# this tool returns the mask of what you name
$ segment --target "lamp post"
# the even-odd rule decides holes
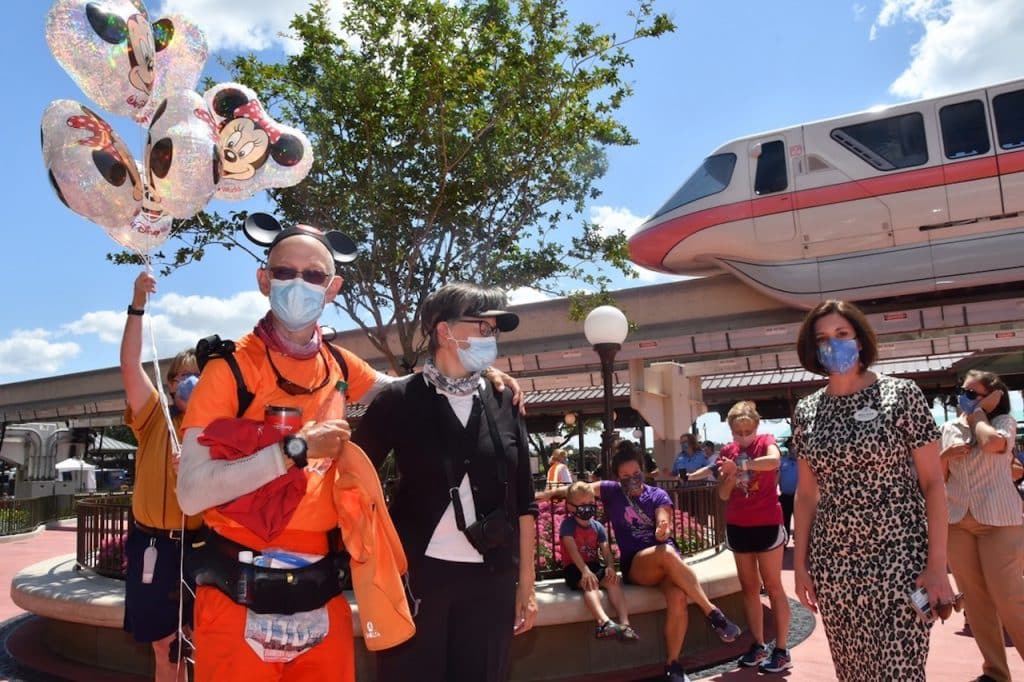
[[[615,357],[628,333],[628,323],[624,314],[613,306],[604,305],[593,309],[585,320],[584,329],[586,338],[600,358],[604,391],[604,403],[602,443],[602,468],[605,478],[610,478],[611,452],[614,435],[612,372]]]

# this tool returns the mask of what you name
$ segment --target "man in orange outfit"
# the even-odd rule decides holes
[[[250,333],[237,342],[234,355],[245,384],[256,397],[241,417],[262,422],[266,406],[299,408],[304,426],[295,434],[238,460],[214,459],[198,437],[214,421],[238,416],[237,382],[227,362],[209,362],[191,398],[184,422],[183,451],[178,483],[178,498],[186,513],[202,513],[209,530],[206,560],[216,555],[221,579],[198,587],[194,617],[196,676],[197,682],[242,679],[251,682],[266,680],[316,680],[320,682],[348,682],[355,679],[351,611],[345,597],[333,589],[323,590],[324,600],[304,599],[300,604],[256,604],[240,597],[249,567],[239,560],[245,552],[276,554],[311,562],[287,575],[301,585],[304,573],[322,566],[341,550],[336,544],[339,510],[334,498],[337,469],[333,464],[352,449],[344,447],[351,435],[344,411],[347,399],[358,400],[388,380],[355,355],[338,348],[347,368],[347,377],[322,340],[318,321],[325,305],[335,298],[343,282],[335,266],[352,258],[333,236],[305,226],[288,227],[261,243],[246,227],[250,239],[269,246],[266,266],[256,271],[259,291],[269,297],[271,310]],[[295,468],[305,468],[306,491],[283,530],[269,542],[219,510],[218,506],[244,496]],[[307,597],[332,581],[327,572],[310,581],[315,588],[299,590]],[[500,374],[492,379],[497,385],[510,378]]]

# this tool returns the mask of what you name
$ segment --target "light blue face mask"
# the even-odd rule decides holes
[[[958,399],[958,406],[964,414],[971,415],[978,408],[983,398],[980,396],[972,401],[966,394],[960,393]]]
[[[288,280],[272,279],[270,289],[270,305],[276,319],[289,331],[296,332],[316,321],[320,317],[326,302],[325,296],[327,289],[310,284],[298,277]]]
[[[822,366],[831,374],[844,374],[856,366],[859,360],[859,352],[856,339],[844,339],[830,338],[818,344],[817,349],[817,357]]]
[[[495,337],[468,337],[463,343],[468,343],[468,348],[462,348],[460,344],[464,341],[458,341],[456,347],[459,360],[466,372],[479,372],[492,365],[497,358],[497,343]]]

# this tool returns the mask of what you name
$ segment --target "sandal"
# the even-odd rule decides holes
[[[611,620],[607,620],[603,624],[596,626],[595,633],[595,637],[598,639],[603,639],[616,637],[620,637],[620,626]]]
[[[633,629],[629,624],[621,624],[616,627],[618,627],[620,640],[625,641],[635,641],[639,640],[639,636],[635,629]]]

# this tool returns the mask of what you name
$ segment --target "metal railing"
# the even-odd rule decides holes
[[[8,498],[0,499],[0,536],[30,532],[43,523],[73,516],[74,502],[73,495],[51,495],[44,497],[27,499],[17,498]]]
[[[128,531],[133,521],[131,509],[131,494],[112,494],[105,496],[90,497],[79,499],[77,505],[77,562],[80,566],[90,569],[103,576],[125,580],[127,573],[127,559],[125,549]]]
[[[724,503],[718,498],[716,482],[697,482],[687,483],[668,481],[655,483],[669,493],[674,507],[672,537],[684,556],[689,556],[711,549],[722,549],[725,539]],[[536,569],[537,580],[558,577],[562,571],[562,552],[558,530],[567,513],[563,500],[551,501],[538,501],[539,513],[537,525]],[[606,520],[600,499],[598,499],[598,519],[607,528],[614,557],[619,557],[613,530]]]

